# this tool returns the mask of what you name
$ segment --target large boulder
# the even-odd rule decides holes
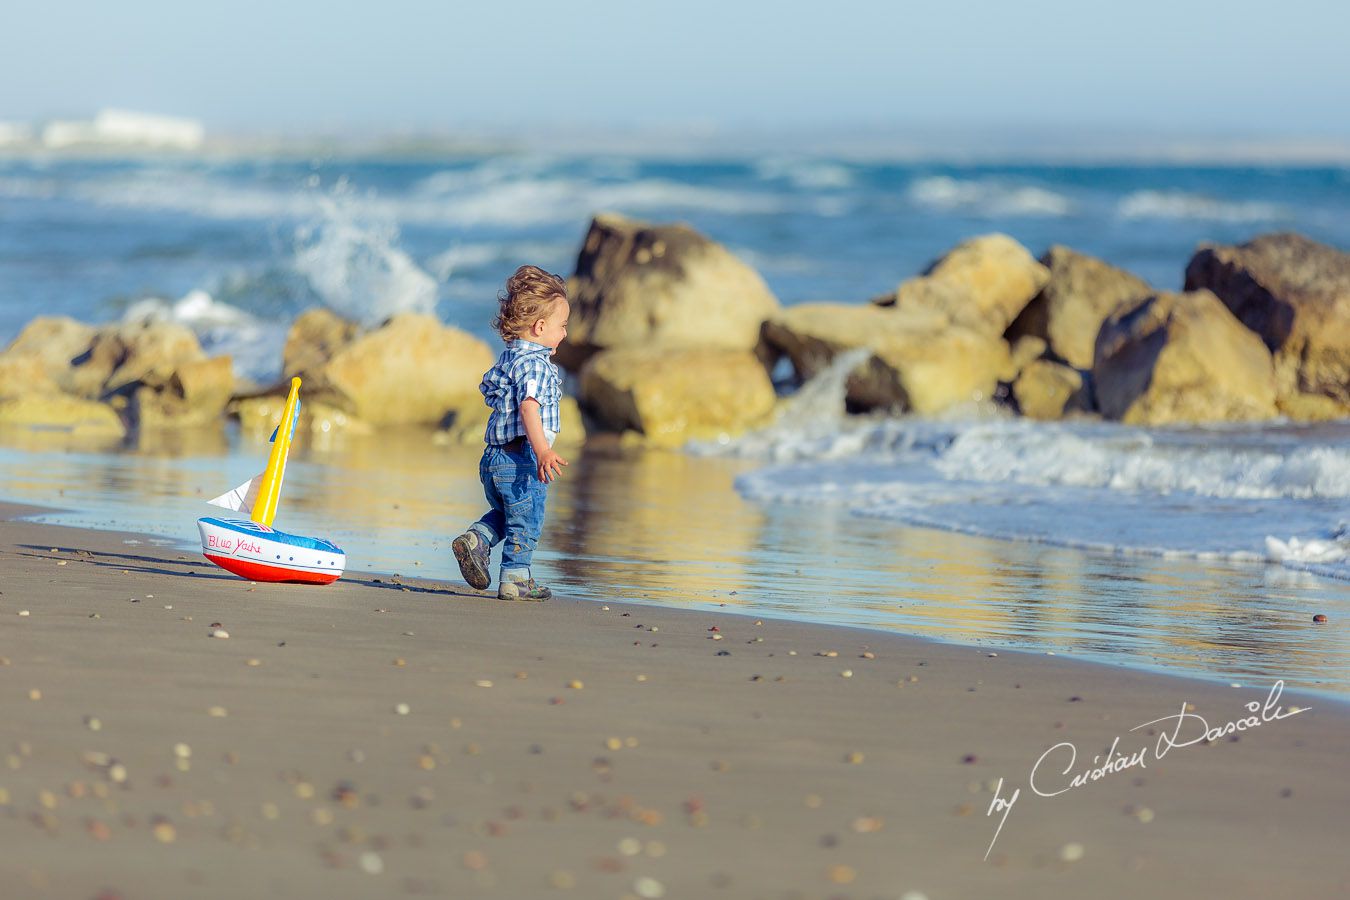
[[[1000,336],[1049,280],[1049,271],[1012,237],[997,233],[974,238],[959,245],[929,267],[922,276],[902,282],[893,296],[886,296],[873,301],[881,306],[896,306],[903,310],[937,312],[954,324]]]
[[[1107,417],[1138,425],[1259,420],[1277,415],[1274,372],[1270,352],[1254,333],[1243,327],[1216,296],[1207,291],[1180,293],[1160,293],[1132,306],[1119,307],[1104,323],[1097,338],[1092,374],[1098,409]]]
[[[854,409],[881,408],[930,414],[955,405],[992,398],[1000,378],[1011,372],[1012,362],[1008,346],[997,334],[952,324],[937,311],[821,303],[790,307],[764,325],[765,341],[790,358],[799,379],[810,379],[846,351],[865,348],[872,353],[854,368],[847,381],[847,403]]]
[[[559,348],[556,360],[569,369],[578,370],[589,356],[603,349],[640,345],[657,349],[694,349],[752,350],[757,344],[761,323],[778,311],[779,304],[757,272],[722,247],[685,224],[651,225],[608,214],[594,218],[577,261],[576,272],[569,281],[570,316],[569,337]]]
[[[59,388],[49,375],[41,359],[35,356],[0,354],[0,399],[8,399],[33,394],[49,394],[59,392]]]
[[[28,390],[22,393],[49,394],[58,389],[81,400],[98,402],[90,422],[102,416],[101,410],[121,410],[137,428],[150,429],[213,424],[218,421],[235,386],[230,357],[206,358],[192,330],[178,324],[148,319],[93,328],[66,318],[39,317],[31,322],[0,358],[0,395],[18,396],[18,380],[27,382]],[[79,406],[62,406],[78,412]]]
[[[647,443],[660,446],[676,446],[691,438],[710,438],[740,432],[766,422],[773,412],[775,400],[774,388],[762,364],[750,350],[663,350],[647,346],[603,351],[592,356],[581,372],[581,403],[601,425],[614,430],[630,429],[643,435]]]
[[[89,399],[104,398],[115,393],[130,394],[140,385],[162,388],[167,385],[180,365],[202,361],[206,358],[193,332],[180,324],[161,321],[145,320],[102,327],[97,330],[86,352],[75,359],[67,380],[72,392]]]
[[[295,375],[303,376],[317,370],[340,350],[352,342],[360,331],[359,324],[323,307],[317,307],[305,311],[295,319],[288,331],[283,351],[283,376],[287,379]]]
[[[140,381],[130,395],[129,415],[141,430],[204,426],[218,423],[235,387],[230,357],[216,357],[181,363],[173,369],[169,378],[162,384]]]
[[[29,395],[0,401],[0,426],[48,432],[58,432],[79,438],[121,438],[125,433],[125,429],[117,413],[107,404],[82,399],[63,394]]]
[[[483,447],[486,427],[490,412],[486,404],[479,403],[478,407],[468,407],[457,411],[447,418],[443,428],[434,435],[435,442],[439,444]],[[578,447],[585,442],[587,431],[582,413],[575,397],[565,394],[560,400],[560,429],[554,445],[557,449]]]
[[[1137,302],[1155,292],[1147,282],[1123,270],[1064,246],[1055,245],[1042,257],[1041,262],[1049,271],[1049,280],[1010,326],[1006,336],[1012,342],[1025,335],[1044,339],[1053,357],[1078,369],[1086,370],[1092,367],[1096,337],[1103,321],[1121,304]]]
[[[297,426],[298,432],[312,437],[328,435],[370,435],[375,431],[369,424],[328,403],[305,396],[302,400]],[[286,396],[273,393],[266,393],[253,396],[237,398],[230,403],[229,410],[239,421],[241,433],[254,442],[265,442],[279,425],[284,411]]]
[[[1041,420],[1057,420],[1072,412],[1087,412],[1091,410],[1090,388],[1079,370],[1047,359],[1038,359],[1023,368],[1012,385],[1012,393],[1023,416]]]
[[[401,424],[438,424],[452,411],[483,402],[478,387],[483,374],[494,364],[495,353],[482,341],[427,314],[405,313],[396,315],[377,328],[342,344],[325,360],[319,351],[306,356],[298,348],[295,328],[287,342],[292,351],[291,360],[307,359],[305,396],[342,409],[370,425]]]
[[[40,316],[30,321],[0,357],[8,360],[27,359],[36,362],[50,381],[67,388],[70,370],[74,361],[88,350],[96,332],[93,327],[69,318]]]
[[[1344,415],[1350,415],[1350,254],[1290,232],[1265,235],[1240,246],[1203,245],[1190,261],[1185,277],[1186,290],[1206,289],[1215,293],[1242,323],[1260,337],[1273,354],[1278,392],[1292,410],[1309,404],[1326,410],[1325,404],[1294,399],[1298,394],[1321,395],[1338,403]]]

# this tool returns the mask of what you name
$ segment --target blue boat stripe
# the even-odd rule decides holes
[[[204,517],[198,521],[238,533],[274,541],[292,546],[330,553],[342,554],[344,552],[334,544],[325,540],[278,531],[248,520],[224,519],[213,517]]]

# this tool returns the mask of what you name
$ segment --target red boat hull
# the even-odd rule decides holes
[[[331,584],[339,578],[341,573],[314,572],[292,569],[281,566],[268,565],[236,557],[204,553],[205,558],[225,570],[251,581],[304,583],[317,584]]]

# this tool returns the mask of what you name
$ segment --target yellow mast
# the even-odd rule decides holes
[[[299,401],[298,392],[302,380],[298,377],[292,377],[290,392],[277,430],[275,439],[251,515],[253,521],[266,526],[271,525],[277,511],[286,462],[295,422],[296,407]]]

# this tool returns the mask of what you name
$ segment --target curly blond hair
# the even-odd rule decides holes
[[[491,324],[507,344],[516,338],[536,321],[547,316],[555,299],[567,299],[565,280],[534,265],[522,265],[507,280],[505,289],[498,294],[499,312]]]

